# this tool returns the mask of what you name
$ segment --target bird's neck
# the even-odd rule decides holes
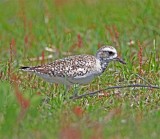
[[[102,74],[104,72],[107,67],[109,63],[109,61],[102,59],[100,59],[100,63],[102,70]]]

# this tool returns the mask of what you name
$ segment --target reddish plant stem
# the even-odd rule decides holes
[[[45,55],[43,50],[41,54],[42,58],[41,64],[42,66],[45,62]]]
[[[13,56],[16,51],[15,46],[16,44],[14,38],[13,38],[10,43],[10,47],[9,50],[10,56],[8,64],[8,72],[7,70],[8,74],[9,79],[10,78],[11,72],[11,64],[13,61]]]
[[[83,44],[83,42],[82,38],[80,34],[78,34],[77,37],[78,41],[77,39],[77,44],[78,48],[81,48]]]
[[[141,43],[140,45],[140,41],[138,41],[138,45],[139,49],[138,53],[139,65],[139,74],[142,75],[142,57],[143,49]]]

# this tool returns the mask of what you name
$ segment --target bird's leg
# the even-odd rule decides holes
[[[77,84],[74,85],[74,90],[73,95],[74,97],[79,95],[78,94],[79,85]]]

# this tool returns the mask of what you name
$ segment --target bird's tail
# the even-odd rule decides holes
[[[35,70],[31,67],[20,67],[19,69],[23,71],[32,72]]]

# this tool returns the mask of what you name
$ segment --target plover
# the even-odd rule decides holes
[[[125,64],[125,63],[122,59],[117,56],[117,52],[115,48],[111,46],[102,46],[97,52],[95,56],[91,55],[79,55],[71,56],[61,59],[55,60],[54,62],[47,64],[39,66],[29,67],[21,67],[20,69],[27,72],[34,73],[42,78],[47,81],[53,83],[63,84],[67,86],[71,86],[75,84],[77,84],[81,85],[90,83],[94,78],[95,77],[101,75],[105,70],[110,61],[117,61],[123,64]]]

